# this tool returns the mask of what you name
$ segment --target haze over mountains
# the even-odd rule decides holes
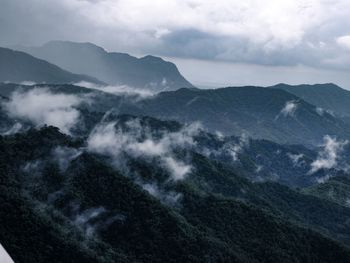
[[[272,140],[281,143],[307,144],[314,145],[320,143],[325,134],[334,135],[344,138],[349,138],[350,126],[342,120],[335,117],[326,111],[322,112],[316,107],[296,96],[282,90],[274,89],[268,89],[260,87],[231,87],[212,90],[204,90],[182,89],[172,92],[164,92],[153,98],[139,103],[138,107],[139,111],[146,115],[168,119],[174,119],[183,122],[201,121],[211,132],[220,131],[227,135],[237,135],[245,134],[249,137]],[[120,111],[124,112],[121,106]]]
[[[84,75],[74,74],[62,69],[55,65],[51,64],[46,61],[38,59],[34,57],[23,52],[11,50],[6,48],[0,48],[0,82],[13,82],[17,83],[25,81],[30,81],[36,83],[73,83],[81,81],[85,81],[92,82],[98,84],[103,84],[103,82],[99,81],[95,78]]]
[[[327,84],[319,85],[302,85],[292,86],[283,84],[279,84],[271,88],[282,89],[297,96],[310,103],[320,108],[320,110],[327,110],[331,113],[336,114],[342,117],[350,117],[350,109],[349,105],[350,101],[350,91],[343,89],[340,87],[331,83]]]
[[[158,57],[150,56],[146,56],[141,58],[137,58],[124,53],[108,52],[102,48],[90,43],[78,43],[66,41],[51,41],[40,47],[17,47],[34,56],[48,61],[70,71],[75,73],[84,74],[95,77],[111,85],[126,85],[137,88],[144,88],[156,91],[168,90],[172,90],[185,87],[189,88],[193,87],[179,72],[177,68],[173,63],[165,61]]]
[[[0,242],[15,262],[137,262],[350,262],[350,209],[349,205],[350,129],[348,118],[349,92],[331,84],[290,86],[282,84],[271,87],[230,87],[207,90],[197,89],[182,77],[175,65],[153,56],[147,56],[139,59],[123,53],[109,53],[93,44],[55,41],[36,48],[25,48],[27,53],[0,48],[0,81],[16,83],[0,83]]]

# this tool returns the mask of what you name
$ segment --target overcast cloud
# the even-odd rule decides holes
[[[3,36],[0,41],[0,45],[12,45],[17,44],[38,45],[53,39],[93,42],[113,51],[122,51],[139,54],[153,54],[166,56],[228,61],[263,65],[284,66],[306,65],[311,67],[331,69],[349,69],[350,63],[350,1],[346,0],[181,0],[65,0],[58,1],[51,0],[0,0],[0,34]]]

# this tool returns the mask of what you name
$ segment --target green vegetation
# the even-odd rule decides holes
[[[194,172],[184,181],[169,183],[161,181],[165,172],[158,166],[134,160],[132,169],[146,172],[140,176],[145,180],[151,175],[152,180],[162,185],[166,194],[173,190],[182,195],[176,203],[171,205],[149,195],[133,177],[110,165],[106,158],[84,152],[73,160],[67,168],[62,170],[52,156],[52,151],[58,146],[76,149],[84,145],[84,140],[75,140],[60,133],[55,127],[47,127],[40,130],[31,130],[24,134],[0,137],[0,206],[0,240],[15,262],[282,262],[334,262],[349,262],[350,250],[329,237],[347,240],[350,235],[344,230],[348,227],[344,221],[350,217],[350,210],[313,197],[309,197],[274,183],[255,184],[233,173],[222,163],[210,160],[201,155],[193,153]],[[92,209],[103,211],[100,215],[85,221],[80,218]],[[344,237],[336,236],[341,227]],[[154,127],[163,123],[153,120]],[[52,198],[52,193],[61,193]]]

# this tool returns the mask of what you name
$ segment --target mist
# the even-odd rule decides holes
[[[318,158],[314,161],[311,164],[311,169],[308,173],[312,174],[322,169],[326,169],[337,168],[338,162],[341,157],[341,153],[344,151],[344,147],[350,142],[347,140],[337,140],[337,138],[326,135],[324,138],[324,142],[322,146],[322,150],[318,153]]]
[[[76,107],[80,105],[83,101],[82,99],[74,95],[60,94],[54,94],[49,89],[41,88],[35,88],[27,91],[14,91],[10,97],[9,102],[3,102],[3,105],[9,116],[33,122],[35,126],[52,125],[57,127],[64,133],[70,134],[71,130],[79,120],[80,114]]]

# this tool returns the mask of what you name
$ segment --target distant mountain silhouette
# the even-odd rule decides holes
[[[226,135],[242,136],[242,134],[255,139],[264,139],[285,144],[303,144],[307,146],[313,146],[321,144],[325,135],[335,136],[339,138],[350,139],[350,125],[342,119],[327,112],[319,112],[318,108],[296,96],[283,90],[249,86],[245,87],[231,87],[211,90],[189,89],[184,88],[174,91],[162,92],[155,96],[145,99],[132,100],[101,91],[93,90],[78,86],[70,85],[48,85],[53,91],[74,94],[90,92],[96,93],[96,98],[93,103],[93,111],[103,112],[116,107],[119,113],[148,116],[164,119],[176,120],[182,123],[201,122],[205,128],[212,132],[219,131]],[[0,95],[8,97],[11,92],[18,87],[10,84],[2,84],[0,88]]]
[[[138,106],[142,114],[167,119],[172,119],[184,122],[200,121],[206,127],[212,131],[220,131],[226,134],[235,135],[245,134],[253,138],[273,140],[280,143],[305,144],[317,144],[321,142],[324,135],[328,134],[343,137],[348,137],[350,133],[350,126],[341,120],[326,112],[321,114],[316,107],[298,97],[283,90],[248,86],[249,87],[232,87],[213,90],[185,89],[169,92],[164,92],[153,98],[142,102]]]
[[[146,88],[158,91],[167,90],[173,90],[184,87],[194,87],[179,72],[175,64],[165,61],[159,57],[147,56],[141,58],[137,58],[124,53],[108,52],[102,48],[90,43],[79,43],[64,41],[52,41],[40,47],[17,47],[35,56],[46,60],[74,73],[85,74],[92,76],[112,85],[127,85],[139,88]]]
[[[34,57],[30,55],[23,52],[15,51],[10,49],[4,48],[0,48],[0,82],[8,81],[17,83],[25,81],[31,81],[39,83],[72,83],[82,81],[87,81],[102,84],[102,82],[94,78],[84,75],[74,74],[62,69],[55,65],[51,64],[48,62]]]
[[[310,103],[325,110],[327,110],[339,115],[347,117],[350,117],[350,91],[343,89],[336,85],[331,83],[326,84],[306,85],[299,85],[293,86],[285,84],[280,84],[270,87],[272,88],[281,89],[286,91],[297,96]]]

